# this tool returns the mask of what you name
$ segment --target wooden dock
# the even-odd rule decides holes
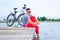
[[[33,28],[19,28],[9,27],[7,28],[0,28],[0,40],[32,40],[33,36],[35,32],[35,29]]]

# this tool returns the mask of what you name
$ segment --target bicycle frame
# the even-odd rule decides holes
[[[14,17],[14,21],[15,23],[18,19],[18,17],[25,14],[23,10],[19,10],[21,11],[14,11],[14,15],[12,12],[12,14]],[[16,13],[19,12],[22,11],[21,14],[20,13],[16,19]]]

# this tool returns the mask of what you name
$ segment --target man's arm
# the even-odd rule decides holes
[[[36,19],[36,23],[39,24],[40,24],[40,23],[35,16],[34,16]]]
[[[35,24],[37,24],[37,22],[33,22],[29,19],[28,18],[28,23]]]
[[[37,24],[41,24],[40,23],[36,18],[37,22]]]

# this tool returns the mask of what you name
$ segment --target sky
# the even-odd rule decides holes
[[[17,7],[19,11],[23,6],[23,4],[26,4],[27,5],[27,9],[28,7],[31,8],[32,14],[36,16],[37,17],[38,16],[43,17],[44,16],[48,18],[60,18],[60,0],[0,0],[0,17],[6,17],[11,13],[9,12],[13,12],[13,8],[16,8]],[[18,12],[17,14],[19,14]]]

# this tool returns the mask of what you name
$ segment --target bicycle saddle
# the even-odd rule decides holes
[[[14,8],[12,9],[17,10],[19,8]]]

